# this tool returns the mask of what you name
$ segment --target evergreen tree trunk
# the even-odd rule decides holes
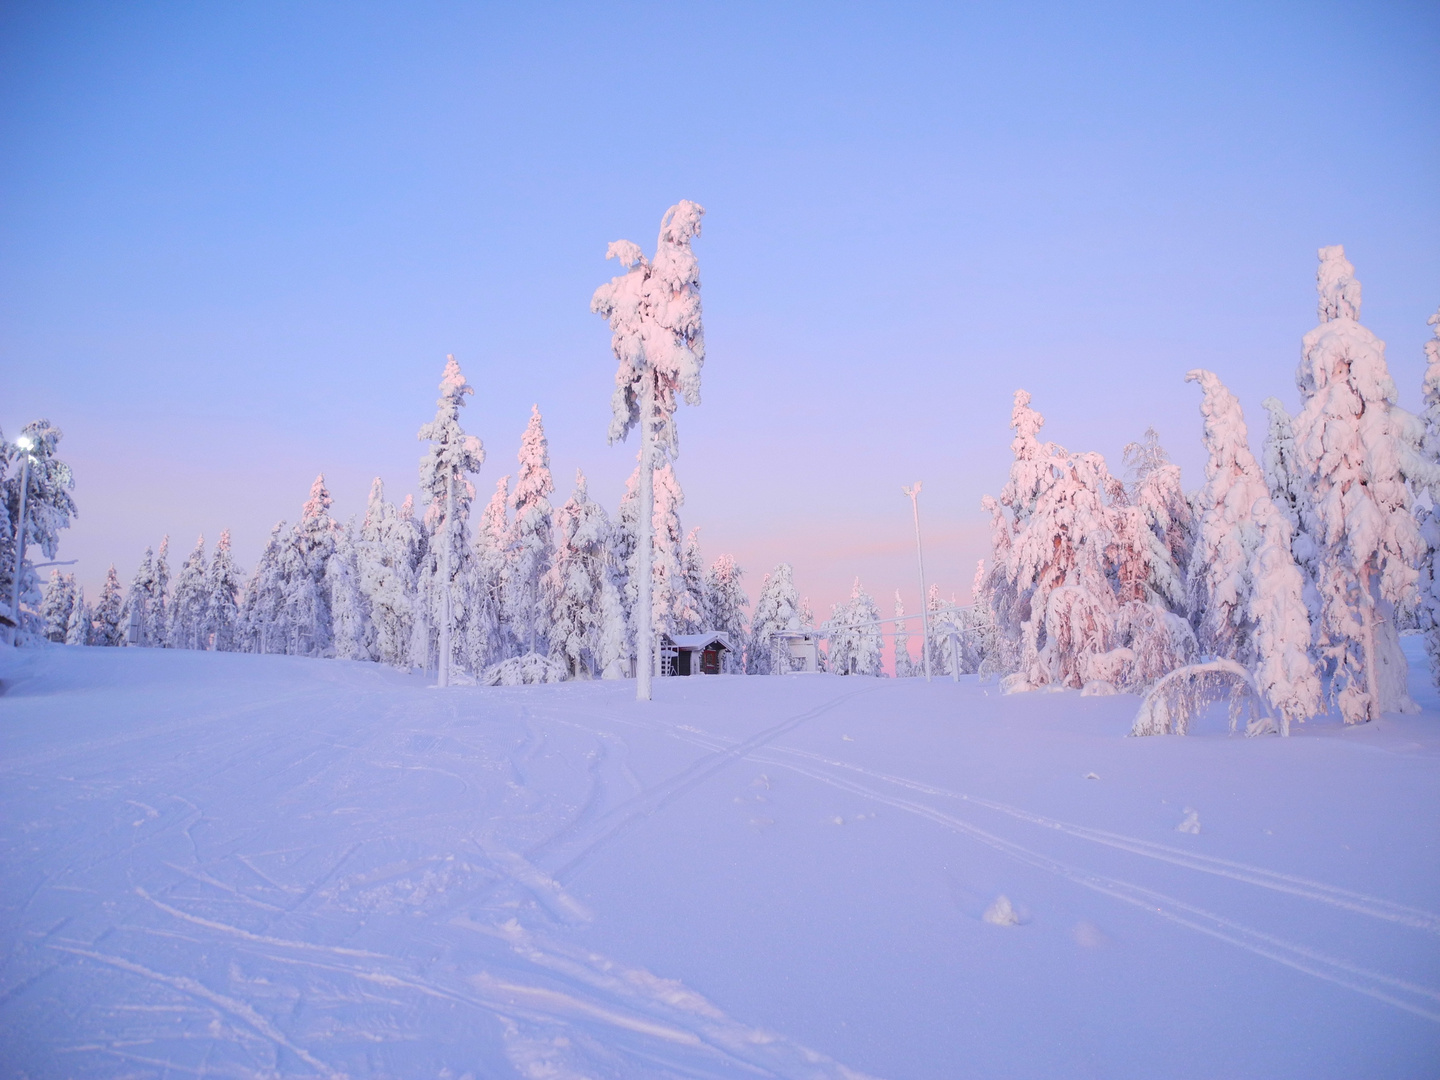
[[[441,538],[443,546],[441,575],[441,623],[439,635],[438,685],[445,688],[449,685],[451,653],[451,623],[452,619],[451,588],[451,571],[452,547],[450,533],[454,512],[454,476],[448,478],[445,517],[442,525]]]
[[[654,549],[654,475],[654,369],[642,380],[640,465],[638,498],[639,504],[637,570],[639,577],[636,610],[636,652],[637,700],[647,701],[652,699],[652,677],[654,658],[652,597]]]
[[[1375,636],[1376,605],[1371,586],[1371,563],[1367,562],[1360,576],[1361,592],[1362,643],[1364,648],[1368,702],[1367,721],[1377,719],[1381,711],[1381,698],[1376,659]]]

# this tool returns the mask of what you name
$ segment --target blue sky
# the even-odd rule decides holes
[[[61,548],[92,588],[113,560],[127,582],[144,546],[170,532],[177,556],[228,525],[248,566],[274,520],[294,517],[315,474],[324,471],[342,515],[359,511],[374,474],[396,498],[415,488],[418,426],[430,416],[445,355],[454,352],[477,390],[466,419],[489,453],[479,489],[510,471],[532,401],[545,416],[561,501],[578,465],[613,511],[633,452],[604,443],[613,359],[588,297],[616,268],[602,259],[608,241],[628,237],[651,249],[663,209],[683,197],[708,208],[700,254],[709,352],[702,407],[682,410],[679,475],[709,556],[730,550],[748,569],[752,596],[764,569],[784,558],[822,614],[858,574],[876,597],[916,596],[905,483],[921,478],[931,580],[963,595],[986,542],[979,496],[1004,484],[1011,393],[1029,388],[1054,440],[1110,458],[1152,423],[1194,487],[1202,482],[1198,390],[1182,381],[1189,367],[1210,366],[1240,395],[1255,437],[1269,393],[1293,407],[1300,336],[1313,325],[1315,248],[1343,242],[1365,288],[1364,321],[1385,340],[1403,404],[1417,406],[1426,318],[1440,303],[1440,15],[1434,4],[978,5],[255,5],[7,5],[0,13],[0,423],[7,435],[38,415],[62,427],[82,515]]]

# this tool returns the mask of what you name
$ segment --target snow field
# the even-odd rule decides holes
[[[1225,737],[1218,717],[1187,738],[1124,739],[1138,699],[1047,693],[1001,696],[992,684],[814,677],[658,679],[654,703],[635,703],[630,681],[439,690],[379,665],[248,654],[60,647],[15,651],[0,658],[0,935],[0,1067],[6,1076],[410,1076],[1422,1077],[1440,1060],[1440,858],[1432,827],[1440,807],[1440,700],[1412,679],[1423,713],[1344,729],[1336,716],[1298,725],[1293,739]]]

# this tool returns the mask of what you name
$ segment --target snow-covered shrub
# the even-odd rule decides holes
[[[516,686],[564,682],[569,674],[564,666],[538,653],[527,653],[500,662],[486,669],[478,680],[485,686]]]

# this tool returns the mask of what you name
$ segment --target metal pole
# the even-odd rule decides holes
[[[918,496],[922,488],[922,482],[918,481],[912,486],[902,488],[903,493],[911,499],[914,519],[921,593],[921,606],[922,642],[925,677],[928,683],[931,679],[931,671],[928,599],[924,571],[921,535],[918,513]]]
[[[652,368],[642,380],[641,425],[638,507],[640,516],[637,541],[637,572],[639,576],[635,613],[636,633],[637,701],[652,700],[652,674],[658,658],[653,638],[652,584],[654,538],[653,534],[654,398],[655,373]]]
[[[21,581],[26,543],[26,528],[25,524],[30,458],[29,450],[25,450],[23,458],[19,504],[18,528],[11,608],[14,625],[11,631],[11,645],[17,644],[20,625],[20,603]]]

